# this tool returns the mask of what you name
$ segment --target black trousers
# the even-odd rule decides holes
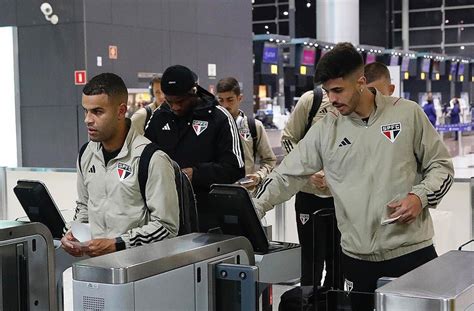
[[[298,234],[301,247],[301,286],[313,285],[313,243],[319,256],[315,259],[314,267],[316,268],[314,285],[319,285],[324,267],[324,262],[326,262],[326,276],[324,285],[329,287],[333,284],[327,284],[332,279],[333,251],[333,247],[334,243],[339,244],[339,241],[334,241],[333,234],[329,225],[324,223],[316,227],[317,241],[314,240],[313,231],[313,222],[312,215],[314,212],[323,208],[334,208],[334,203],[333,198],[321,198],[314,195],[302,192],[297,192],[295,200],[296,218]]]
[[[388,260],[376,262],[360,260],[342,254],[342,269],[345,280],[345,287],[351,288],[351,291],[358,292],[375,293],[377,280],[382,277],[398,277],[428,262],[437,257],[437,254],[433,245],[421,249],[405,255]],[[358,295],[355,292],[351,297],[352,310],[368,310],[372,311],[374,307],[374,295]]]

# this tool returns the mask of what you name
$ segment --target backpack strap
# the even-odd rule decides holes
[[[78,161],[79,169],[82,175],[82,167],[81,162],[82,156],[89,143],[90,142],[86,142],[85,144],[81,146],[78,156]]]
[[[140,191],[143,200],[146,206],[146,192],[145,194],[147,180],[148,178],[148,171],[149,165],[151,158],[155,152],[159,149],[157,145],[153,143],[149,143],[149,144],[145,146],[140,157],[138,169],[138,179]]]
[[[146,111],[146,117],[145,121],[144,128],[145,129],[153,113],[153,111],[151,107],[149,106],[151,105],[148,105],[144,107]]]
[[[253,155],[254,159],[256,158],[257,146],[257,140],[258,140],[256,127],[256,123],[254,118],[252,117],[247,117],[248,124],[250,133],[252,138],[253,144]]]
[[[312,119],[313,120],[321,105],[323,96],[322,90],[320,87],[316,86],[313,90],[313,99],[312,106],[310,111],[305,129],[305,134],[308,132],[311,127],[312,123]]]

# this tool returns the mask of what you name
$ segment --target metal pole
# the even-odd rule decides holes
[[[445,51],[445,22],[446,18],[445,13],[445,0],[442,0],[441,11],[442,15],[441,30],[442,39],[441,44],[441,51],[444,55]]]
[[[0,219],[4,219],[3,220],[7,219],[7,178],[6,167],[0,167]]]
[[[402,0],[402,36],[403,50],[408,51],[409,49],[409,0]]]

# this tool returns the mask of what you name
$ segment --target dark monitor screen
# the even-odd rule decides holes
[[[241,186],[235,185],[212,185],[209,195],[210,206],[217,215],[220,228],[224,234],[243,236],[247,238],[251,243],[255,252],[259,252],[266,253],[269,248],[269,243],[259,219],[257,215],[250,195],[246,189]]]
[[[395,55],[393,55],[390,57],[390,61],[389,65],[392,66],[398,66],[399,64],[399,56]]]
[[[29,219],[33,222],[38,222],[43,224],[51,231],[53,238],[59,239],[62,237],[65,224],[64,220],[45,185],[39,181],[19,180],[13,190]]]
[[[273,64],[277,64],[278,62],[278,48],[276,45],[268,43],[264,43],[263,53],[262,62],[264,63]]]
[[[434,73],[439,73],[440,71],[440,62],[438,61],[434,61],[432,67],[433,74]]]
[[[313,47],[305,47],[302,49],[301,58],[301,65],[310,66],[314,66],[316,58],[316,49]]]
[[[368,64],[372,63],[376,61],[376,56],[375,54],[367,53],[366,58],[366,64]]]
[[[325,49],[321,49],[321,53],[320,58],[321,58],[330,50]]]
[[[401,67],[401,71],[404,72],[408,71],[410,59],[408,56],[404,56],[402,59]]]
[[[425,73],[429,73],[430,69],[431,60],[426,58],[425,57],[422,61],[422,66],[421,71]]]

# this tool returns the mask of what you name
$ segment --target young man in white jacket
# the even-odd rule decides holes
[[[153,154],[148,167],[149,172],[145,190],[146,203],[143,199],[140,189],[138,175],[139,160],[143,150],[151,141],[137,133],[131,125],[130,119],[126,118],[128,96],[126,86],[120,77],[111,73],[103,73],[91,79],[85,86],[83,90],[82,105],[84,109],[84,118],[90,139],[78,160],[77,167],[77,184],[78,198],[74,221],[90,224],[93,239],[80,246],[70,230],[61,240],[63,248],[72,256],[98,256],[127,248],[149,243],[176,236],[179,228],[179,210],[174,171],[171,160],[165,153],[158,151]]]
[[[350,43],[340,43],[319,61],[315,74],[315,81],[321,83],[336,111],[328,113],[326,117],[315,124],[293,150],[259,187],[255,201],[257,212],[261,217],[275,205],[287,200],[307,183],[308,177],[324,168],[327,184],[334,198],[338,227],[341,233],[342,261],[342,271],[345,278],[345,289],[361,292],[374,292],[378,278],[383,276],[398,277],[431,260],[437,256],[432,239],[434,233],[429,208],[435,208],[453,183],[453,166],[448,150],[418,104],[399,98],[385,96],[375,89],[367,88],[362,57]],[[373,296],[353,303],[362,310],[373,310]]]

